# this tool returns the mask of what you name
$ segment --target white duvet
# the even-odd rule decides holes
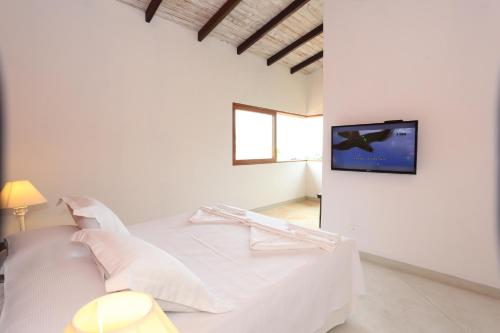
[[[316,249],[302,249],[289,252],[272,253],[251,251],[248,245],[250,234],[246,226],[237,224],[217,225],[208,224],[196,225],[188,222],[190,214],[129,226],[131,233],[167,251],[185,264],[217,295],[233,303],[235,310],[224,314],[194,313],[167,313],[181,333],[314,333],[324,326],[331,313],[339,309],[346,309],[356,296],[364,292],[364,285],[358,253],[353,240],[342,238],[333,252]],[[61,226],[20,233],[9,237],[9,256],[5,264],[6,283],[4,307],[0,316],[0,333],[60,333],[79,308],[91,300],[104,294],[104,282],[88,250],[79,244],[69,242],[70,237],[77,229],[73,226]],[[250,213],[254,219],[268,219],[260,215]]]
[[[182,333],[313,333],[322,327],[330,313],[352,302],[353,298],[364,292],[364,284],[358,252],[353,240],[343,238],[332,253],[318,249],[303,249],[275,254],[267,252],[260,254],[250,250],[248,245],[250,235],[246,226],[235,224],[193,224],[188,222],[191,213],[176,217],[130,226],[131,233],[167,251],[176,257],[201,278],[208,287],[216,294],[231,301],[235,306],[235,310],[224,314],[190,313],[172,313],[168,315]],[[271,219],[258,214],[249,213],[253,219]]]

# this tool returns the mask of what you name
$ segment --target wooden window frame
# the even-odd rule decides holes
[[[274,110],[242,104],[237,103],[233,103],[233,110],[232,114],[233,122],[233,136],[232,140],[233,144],[233,165],[248,165],[257,164],[276,163],[277,159],[276,140],[276,111]],[[269,159],[254,159],[236,160],[236,124],[235,115],[237,110],[248,111],[258,113],[266,114],[272,116],[272,157]]]
[[[232,162],[233,166],[262,164],[275,163],[302,162],[307,161],[305,160],[277,161],[277,115],[281,114],[303,118],[324,116],[322,114],[314,115],[304,115],[276,110],[244,104],[238,103],[233,103],[232,112]],[[272,157],[268,159],[254,159],[236,160],[236,123],[235,116],[236,110],[239,110],[266,114],[272,116],[272,153]]]

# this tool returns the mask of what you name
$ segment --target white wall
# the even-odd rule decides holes
[[[307,161],[306,168],[306,196],[310,198],[316,198],[318,193],[321,193],[322,183],[322,161],[317,161],[311,160],[313,161]]]
[[[237,56],[234,47],[211,38],[199,44],[195,32],[158,18],[150,24],[144,23],[144,12],[116,1],[88,0],[0,1],[0,49],[6,93],[6,178],[11,179],[30,179],[49,200],[47,205],[33,208],[28,217],[29,228],[71,222],[68,215],[61,207],[55,208],[57,198],[66,194],[85,194],[97,197],[110,206],[128,224],[193,209],[203,203],[224,202],[248,208],[263,206],[305,196],[305,163],[282,163],[265,165],[232,167],[231,162],[231,105],[233,101],[298,113],[306,113],[306,78],[301,74],[291,76],[286,68],[279,66],[267,67],[264,59],[248,54]],[[17,225],[10,219],[4,224],[4,232],[16,231]]]
[[[323,70],[321,69],[310,74],[306,77],[307,81],[306,90],[307,88],[307,114],[312,115],[323,114],[324,111],[323,106],[324,102],[323,89]],[[309,197],[316,198],[317,194],[322,192],[322,165],[321,161],[308,161],[306,168],[306,196]]]
[[[306,87],[307,91],[307,114],[312,115],[323,114],[324,110],[324,104],[323,81],[323,71],[324,70],[320,69],[306,76],[307,83]]]
[[[500,2],[496,0],[409,0],[393,1],[374,0],[370,1],[325,1],[324,68],[325,100],[325,156],[329,155],[330,125],[335,124],[367,123],[395,119],[419,119],[418,176],[339,172],[330,171],[330,158],[325,158],[323,168],[323,226],[355,237],[361,250],[492,286],[500,287],[496,256],[496,175],[495,171],[497,131],[496,113],[500,111]]]

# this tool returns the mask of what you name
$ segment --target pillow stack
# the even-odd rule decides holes
[[[188,312],[197,311],[202,311],[214,313],[223,313],[231,310],[231,305],[218,299],[208,290],[200,279],[180,261],[163,250],[136,237],[129,235],[118,234],[100,230],[87,229],[76,232],[71,240],[88,245],[95,257],[105,270],[108,277],[105,283],[106,291],[111,292],[126,290],[130,290],[142,292],[152,295],[164,311]]]
[[[81,196],[68,196],[60,198],[60,202],[64,202],[69,210],[77,226],[82,229],[100,229],[122,234],[129,234],[129,232],[123,223],[114,213],[114,212],[102,203],[92,198]]]
[[[130,290],[147,293],[154,297],[164,311],[188,312],[197,311],[203,311],[213,313],[224,313],[232,310],[232,305],[215,297],[198,277],[181,262],[176,258],[163,250],[138,238],[131,235],[117,216],[107,207],[95,199],[84,197],[65,197],[61,199],[68,207],[77,225],[82,229],[73,234],[71,240],[87,245],[93,254],[97,264],[101,269],[106,278],[105,287],[107,292]]]

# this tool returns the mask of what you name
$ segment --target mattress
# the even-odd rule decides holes
[[[233,311],[223,314],[195,313],[169,313],[168,316],[182,333],[254,333],[309,333],[320,331],[331,314],[349,308],[356,296],[364,292],[364,282],[358,253],[354,240],[342,238],[335,250],[331,252],[315,249],[281,252],[267,252],[257,253],[249,249],[249,232],[248,227],[236,224],[192,224],[188,222],[191,213],[135,225],[128,227],[131,233],[169,252],[180,260],[204,281],[207,286],[217,295],[231,301],[235,307]],[[272,219],[259,214],[250,213],[250,217],[256,219]]]
[[[192,224],[188,221],[191,213],[130,226],[131,233],[167,251],[179,259],[204,281],[213,293],[234,303],[235,310],[222,314],[214,314],[198,312],[167,314],[182,333],[325,333],[328,329],[345,321],[358,294],[365,292],[358,252],[354,241],[344,237],[333,252],[313,249],[283,252],[266,252],[258,253],[249,250],[249,228],[236,224]],[[5,264],[5,297],[3,309],[0,315],[0,333],[60,333],[79,308],[93,299],[104,294],[104,281],[88,249],[80,244],[70,242],[71,235],[78,230],[75,226],[59,226],[43,229],[37,229],[9,236],[9,254]],[[269,219],[261,215],[250,213],[254,219]]]

